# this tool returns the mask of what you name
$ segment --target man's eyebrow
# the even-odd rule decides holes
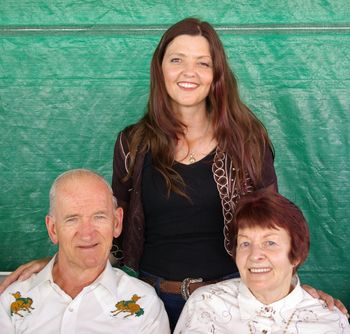
[[[64,219],[65,220],[71,218],[76,218],[80,216],[77,214],[68,214],[63,217]]]
[[[105,215],[108,213],[104,210],[99,210],[101,211],[94,212],[93,216],[94,215],[98,215],[101,214]]]

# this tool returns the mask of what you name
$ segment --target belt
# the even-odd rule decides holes
[[[159,280],[159,290],[164,293],[181,294],[184,300],[187,300],[192,293],[198,288],[207,285],[216,283],[223,280],[221,279],[205,281],[201,278],[186,278],[182,281],[170,281],[149,276],[141,276],[140,279],[151,285],[156,288],[157,286],[157,281]]]

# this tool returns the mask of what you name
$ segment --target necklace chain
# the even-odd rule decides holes
[[[290,324],[296,312],[296,310],[294,310],[294,311],[287,322],[282,334],[286,334]],[[249,329],[250,334],[254,334],[251,322],[253,321],[249,321],[248,323]],[[266,332],[264,331],[261,333],[263,334]]]
[[[189,163],[193,164],[193,162],[194,164],[197,160],[195,156],[195,152],[191,151],[190,150],[189,158],[188,156]],[[206,128],[203,134],[200,138],[201,139],[202,139],[207,135],[210,125],[210,119],[208,119],[207,127]],[[207,146],[209,147],[209,146],[212,141],[212,138]]]

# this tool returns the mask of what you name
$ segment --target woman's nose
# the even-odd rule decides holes
[[[184,64],[184,68],[183,71],[184,75],[189,76],[187,77],[191,77],[195,75],[195,64],[194,64],[191,62],[187,62]]]
[[[250,250],[250,254],[249,254],[251,259],[256,261],[265,258],[265,254],[263,248],[258,245],[256,245],[252,244]]]

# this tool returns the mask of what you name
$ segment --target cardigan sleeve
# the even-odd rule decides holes
[[[115,143],[114,150],[113,164],[112,185],[113,192],[118,202],[118,205],[122,207],[124,211],[127,211],[130,198],[130,191],[132,187],[131,179],[127,180],[123,179],[128,175],[127,165],[129,152],[128,148],[128,144],[125,132],[123,131],[119,133],[119,134]]]
[[[114,238],[111,253],[115,259],[111,258],[110,259],[114,265],[116,259],[119,266],[122,265],[124,256],[123,245],[125,226],[127,223],[127,213],[129,205],[130,197],[130,190],[132,182],[130,179],[128,180],[123,179],[127,176],[127,170],[128,146],[127,139],[124,131],[121,131],[118,136],[114,147],[113,166],[112,183],[112,187],[113,193],[117,200],[119,206],[123,208],[124,215],[123,216],[123,228],[122,232],[118,238]]]

